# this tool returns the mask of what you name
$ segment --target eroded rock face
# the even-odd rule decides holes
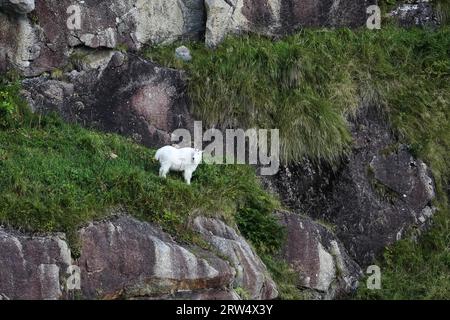
[[[422,229],[426,228],[434,211],[430,201],[434,198],[434,186],[431,174],[424,163],[411,155],[405,146],[398,144],[389,127],[373,108],[364,111],[350,124],[354,139],[353,152],[336,171],[326,166],[317,166],[307,162],[282,168],[276,176],[264,178],[268,189],[278,193],[287,206],[312,217],[326,221],[337,226],[336,234],[343,243],[350,255],[362,266],[370,264],[385,247],[403,238],[405,233],[413,226]]]
[[[28,79],[23,82],[23,94],[29,103],[33,111],[45,114],[51,112],[57,112],[67,121],[80,123],[87,126],[92,126],[105,131],[118,133],[132,138],[138,142],[154,147],[171,143],[171,133],[178,128],[192,128],[192,121],[188,108],[189,102],[186,93],[186,84],[183,72],[162,67],[133,55],[127,55],[117,52],[113,54],[103,55],[92,63],[87,63],[86,70],[76,71],[66,75],[64,80],[53,80],[48,77],[43,77]]]
[[[78,262],[81,268],[82,288],[83,296],[90,298],[147,297],[157,297],[182,291],[191,291],[211,289],[216,289],[215,294],[219,291],[226,290],[233,280],[234,272],[226,262],[209,253],[196,248],[186,248],[175,243],[169,236],[153,225],[124,216],[114,220],[92,224],[80,231],[81,241],[81,256]]]
[[[312,296],[317,298],[326,299],[334,299],[338,297],[347,295],[355,291],[358,286],[358,280],[361,276],[362,272],[358,264],[353,261],[347,253],[344,247],[333,233],[323,226],[315,222],[309,218],[303,217],[297,214],[284,211],[276,213],[281,224],[286,227],[287,235],[287,240],[282,250],[281,257],[288,262],[293,269],[298,273],[299,279],[299,286],[310,290]]]
[[[241,236],[232,228],[228,226],[221,221],[214,219],[202,217],[196,217],[192,224],[193,229],[201,234],[207,242],[211,244],[219,253],[229,259],[237,273],[234,282],[234,287],[243,289],[250,295],[251,299],[273,299],[277,297],[278,293],[275,284],[269,275],[265,265],[255,253],[245,239]]]
[[[10,231],[0,228],[0,296],[4,299],[27,299],[52,300],[59,299],[63,296],[64,290],[64,284],[60,282],[60,278],[65,278],[68,267],[72,264],[71,254],[63,235],[58,235],[46,237],[37,236],[33,237]]]
[[[286,35],[306,26],[348,26],[352,27],[364,25],[367,19],[366,8],[377,1],[369,0],[286,0],[206,0],[207,19],[206,32],[206,44],[210,47],[215,47],[222,41],[227,34],[232,33],[255,32],[261,34],[272,36]]]
[[[0,72],[10,66],[17,67],[26,76],[36,76],[56,68],[61,68],[67,63],[73,47],[83,47],[103,49],[107,48],[111,49],[120,46],[133,50],[141,49],[144,44],[156,44],[174,41],[180,38],[198,38],[204,33],[205,23],[204,7],[203,0],[174,0],[156,1],[134,0],[89,0],[83,1],[61,0],[41,0],[36,2],[36,6],[34,11],[34,1],[27,1],[23,0],[12,6],[15,12],[25,13],[32,12],[32,18],[22,15],[11,14],[9,9],[7,14],[0,14],[0,47],[6,48],[0,51]],[[10,7],[11,0],[1,0],[0,9]],[[1,54],[2,51],[7,51],[9,55]]]

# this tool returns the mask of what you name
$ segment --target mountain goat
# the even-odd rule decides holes
[[[184,172],[184,177],[187,184],[190,185],[191,181],[192,175],[195,171],[202,160],[202,152],[196,149],[190,148],[176,148],[172,146],[166,146],[161,148],[156,152],[155,159],[160,162],[161,168],[160,166],[159,175],[161,177],[166,178],[168,172],[173,171]]]

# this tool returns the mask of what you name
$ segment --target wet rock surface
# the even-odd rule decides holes
[[[216,289],[215,293],[225,290],[233,282],[234,272],[226,262],[209,253],[202,251],[198,248],[186,248],[175,243],[168,234],[164,233],[156,226],[124,216],[114,220],[93,224],[80,231],[81,241],[81,256],[78,261],[81,271],[83,296],[93,298],[159,297],[163,295],[185,291]]]

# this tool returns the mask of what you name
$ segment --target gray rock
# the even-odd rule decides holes
[[[242,288],[250,295],[251,299],[275,299],[278,295],[277,288],[270,276],[265,265],[255,253],[246,240],[233,229],[225,224],[220,220],[202,217],[196,217],[192,223],[192,228],[201,234],[205,240],[213,246],[221,255],[226,257],[232,264],[236,270],[236,277],[234,281],[234,288]]]
[[[419,26],[436,26],[438,23],[438,19],[432,5],[429,1],[413,1],[409,3],[403,3],[399,5],[392,11],[387,15],[394,18],[400,25],[404,27]]]
[[[179,39],[187,39],[198,38],[204,33],[205,19],[203,0],[172,0],[160,1],[112,0],[88,0],[81,2],[75,2],[71,0],[40,0],[36,4],[32,22],[25,16],[16,17],[9,14],[0,14],[0,48],[7,48],[0,50],[0,71],[16,66],[26,76],[36,76],[56,68],[61,68],[67,64],[71,47],[83,47],[103,49],[112,49],[118,46],[131,50],[141,49],[145,44],[153,44],[166,43]],[[74,12],[66,13],[72,5],[78,6],[81,18],[79,27],[71,23]],[[31,57],[24,58],[24,55],[32,51],[36,54]],[[10,1],[1,0],[5,3]]]
[[[109,132],[113,132],[132,137],[138,142],[153,147],[169,144],[171,140],[171,133],[178,128],[192,128],[192,121],[188,108],[189,101],[187,97],[185,77],[182,71],[162,67],[133,55],[126,55],[117,51],[113,54],[100,54],[94,57],[86,57],[79,72],[72,72],[66,75],[64,80],[53,80],[46,77],[27,79],[23,82],[23,94],[34,111],[45,114],[51,112],[57,112],[67,121],[75,122]]]
[[[81,243],[81,256],[78,262],[81,268],[82,292],[84,297],[108,299],[130,297],[159,297],[187,291],[193,291],[214,289],[222,292],[233,282],[234,272],[226,262],[209,253],[196,248],[189,248],[181,246],[174,242],[170,236],[151,224],[138,221],[125,215],[113,220],[92,224],[80,231]]]
[[[35,1],[33,0],[0,0],[0,10],[3,9],[10,10],[16,13],[21,14],[26,14],[32,12],[35,8]]]
[[[32,237],[0,228],[0,296],[7,300],[24,299],[51,300],[60,299],[63,295],[64,283],[59,279],[63,279],[68,267],[72,264],[71,253],[65,240],[63,235],[47,236],[48,237],[38,236]]]
[[[332,232],[323,226],[313,221],[309,218],[303,217],[297,214],[283,211],[276,214],[282,225],[286,227],[287,233],[287,240],[282,250],[281,257],[288,262],[293,269],[298,273],[299,286],[303,288],[310,289],[311,295],[323,299],[333,299],[348,295],[356,290],[358,286],[358,280],[363,273],[357,263],[353,261],[347,253],[344,247]]]
[[[31,68],[32,63],[39,57],[44,50],[41,45],[41,35],[38,29],[34,28],[33,26],[26,16],[18,15],[11,15],[0,11],[0,73],[12,68],[23,71],[24,75],[33,75]]]
[[[214,47],[218,45],[228,33],[242,33],[251,32],[271,36],[279,36],[291,33],[305,26],[329,26],[333,27],[344,26],[356,27],[364,25],[367,19],[366,8],[377,1],[371,0],[306,0],[302,1],[294,0],[206,0],[207,19],[205,36],[207,46]]]
[[[176,58],[183,61],[187,62],[192,60],[192,57],[190,51],[187,47],[183,46],[176,48],[175,53]]]
[[[406,147],[398,144],[389,127],[376,110],[366,108],[350,123],[354,140],[353,153],[337,168],[333,169],[325,164],[315,165],[307,161],[302,164],[283,167],[275,177],[263,177],[267,188],[279,194],[283,202],[294,210],[336,226],[336,234],[352,257],[362,266],[368,265],[389,245],[403,238],[410,228],[415,227],[419,230],[424,230],[430,225],[430,218],[435,210],[430,205],[435,193],[432,175],[423,162],[413,157]]]

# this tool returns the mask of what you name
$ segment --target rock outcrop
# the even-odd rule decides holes
[[[36,76],[66,65],[74,48],[113,49],[119,47],[137,51],[147,45],[172,42],[178,39],[199,39],[205,37],[206,43],[209,47],[217,46],[228,33],[244,33],[251,32],[271,36],[283,36],[306,26],[327,26],[332,27],[347,26],[354,27],[363,25],[367,19],[366,8],[377,0],[301,0],[175,0],[155,1],[133,0],[89,0],[83,1],[61,0],[20,1],[2,0],[0,6],[0,40],[0,72],[12,67],[18,69],[26,76]]]
[[[423,162],[413,157],[406,146],[398,144],[388,125],[374,108],[365,108],[351,124],[354,141],[353,152],[336,171],[325,165],[320,166],[307,162],[303,164],[283,167],[276,176],[264,178],[267,188],[279,194],[283,202],[292,209],[336,226],[336,234],[352,257],[362,266],[372,263],[385,247],[403,238],[407,231],[416,226],[420,230],[426,229],[434,211],[431,202],[435,195],[432,175]]]
[[[244,289],[251,299],[273,299],[277,297],[278,293],[275,284],[269,275],[265,265],[255,253],[245,239],[236,232],[236,230],[228,226],[220,220],[202,217],[196,217],[192,224],[193,230],[198,231],[208,243],[210,243],[220,254],[228,259],[236,270],[237,273],[234,282],[234,287]]]
[[[63,235],[47,236],[30,236],[0,228],[0,299],[44,299],[46,300],[62,298],[64,290],[64,283],[60,283],[60,279],[66,277],[69,266],[72,265],[71,253]]]
[[[218,291],[226,291],[234,279],[234,271],[226,262],[212,254],[196,248],[183,247],[174,242],[170,236],[151,224],[141,222],[126,216],[122,216],[117,219],[93,224],[80,230],[81,248],[81,256],[78,261],[81,271],[82,284],[81,289],[84,297],[91,299],[98,298],[158,297],[184,291],[193,292],[200,290],[214,289]]]
[[[206,0],[207,20],[205,37],[207,46],[214,47],[218,45],[228,33],[246,33],[251,32],[271,36],[282,36],[293,32],[302,27],[319,26],[339,27],[344,26],[356,27],[364,25],[367,19],[366,8],[377,1],[365,0],[285,0]]]
[[[208,251],[197,246],[179,244],[169,235],[153,224],[137,220],[127,215],[120,214],[105,221],[94,222],[78,231],[80,255],[76,261],[72,259],[71,252],[63,234],[43,236],[31,236],[0,228],[0,298],[5,299],[71,299],[75,297],[86,299],[206,299],[227,300],[240,298],[234,289],[240,288],[250,293],[253,299],[272,299],[277,297],[277,290],[264,265],[245,240],[233,229],[216,219],[195,218],[196,229],[206,238],[210,240],[214,250]],[[78,286],[68,286],[73,283],[74,279],[79,279]]]
[[[205,21],[203,0],[176,0],[154,1],[132,0],[93,0],[83,1],[61,0],[45,0],[37,1],[34,10],[34,1],[19,1],[14,5],[11,1],[1,0],[0,9],[6,13],[0,13],[0,72],[10,66],[20,69],[25,76],[36,76],[56,68],[61,68],[67,63],[73,48],[78,47],[96,48],[103,49],[107,48],[112,49],[119,46],[134,50],[140,49],[146,44],[156,44],[173,41],[179,39],[198,38],[204,33]],[[29,17],[23,14],[33,11]],[[10,15],[10,7],[14,9]]]
[[[281,257],[298,273],[298,282],[300,287],[307,290],[310,296],[319,299],[333,299],[347,296],[355,291],[358,286],[358,281],[362,274],[360,267],[352,259],[347,253],[345,248],[333,233],[325,227],[321,225],[309,218],[303,217],[297,214],[284,211],[276,213],[281,224],[286,227],[287,235],[287,239],[282,249]]]
[[[47,76],[23,80],[23,94],[34,112],[45,114],[55,112],[61,115],[64,120],[131,137],[136,141],[152,147],[170,143],[171,133],[178,128],[191,128],[192,121],[188,108],[189,103],[187,98],[185,77],[182,71],[164,68],[131,54],[125,55],[119,52],[115,52],[92,58],[88,55],[83,58],[84,69],[66,74],[60,81]]]

